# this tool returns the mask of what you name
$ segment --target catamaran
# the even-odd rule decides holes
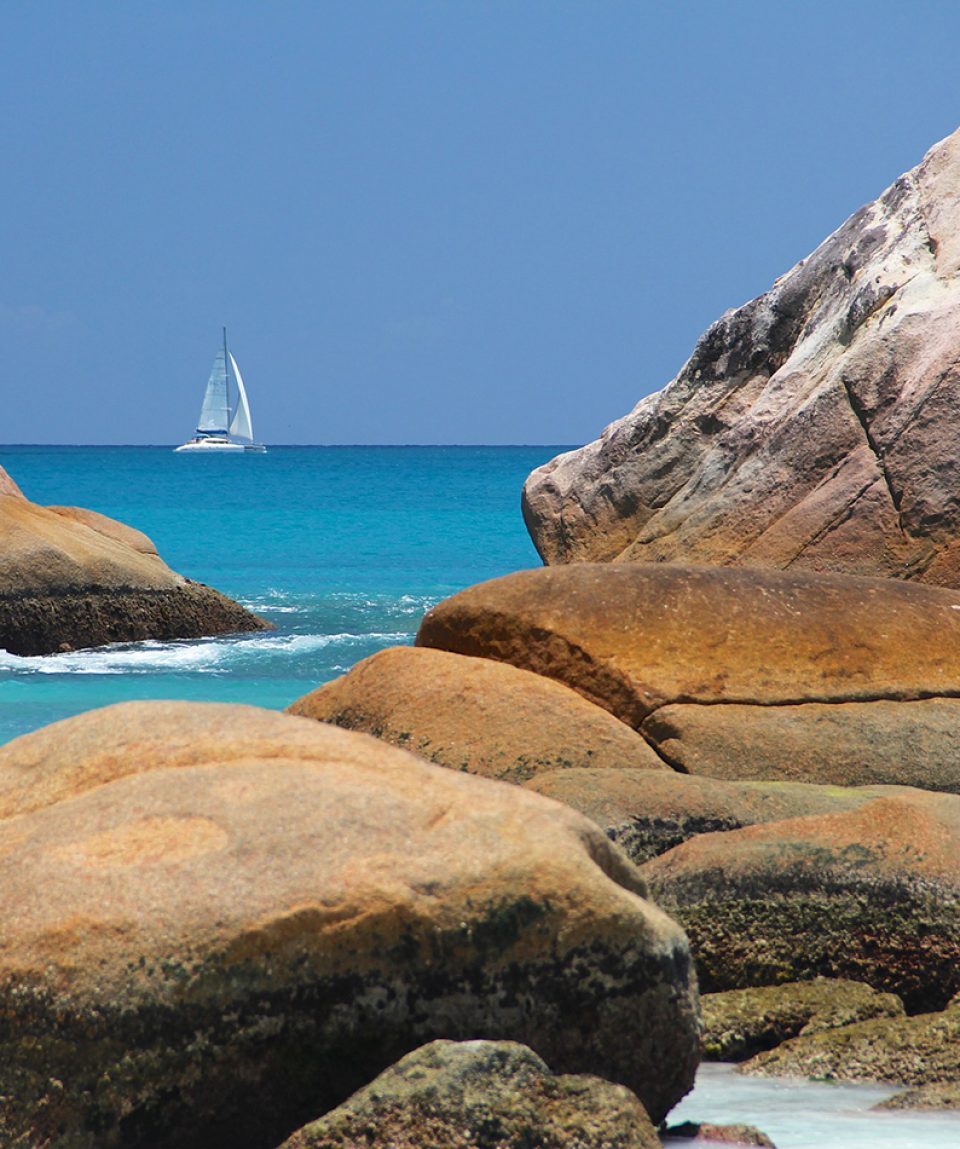
[[[218,351],[208,380],[195,436],[190,440],[175,448],[175,452],[266,452],[266,447],[254,441],[248,398],[236,360],[227,347],[226,328],[223,328],[223,349]],[[231,377],[234,382],[236,401],[231,404]]]

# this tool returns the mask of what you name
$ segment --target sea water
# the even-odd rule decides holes
[[[169,447],[15,447],[0,448],[0,461],[31,500],[43,504],[80,505],[115,517],[148,533],[170,566],[237,599],[276,625],[272,632],[180,642],[142,642],[31,659],[0,653],[0,742],[72,714],[122,700],[154,698],[241,702],[280,708],[385,646],[410,643],[426,608],[471,584],[540,563],[523,525],[519,506],[522,483],[533,468],[553,457],[562,447],[272,447],[266,455],[175,456]],[[670,1116],[670,1121],[749,1122],[767,1131],[781,1149],[960,1149],[960,1118],[957,1114],[871,1113],[868,1108],[891,1089],[758,1080],[736,1076],[728,1066],[702,1066],[695,1091]]]
[[[34,658],[0,654],[0,742],[72,714],[122,700],[156,698],[241,702],[279,709],[379,649],[412,641],[425,609],[470,584],[540,563],[520,515],[520,491],[526,475],[562,447],[271,447],[267,454],[177,455],[168,447],[75,447],[19,446],[0,448],[0,462],[34,503],[86,506],[136,527],[151,536],[163,558],[178,572],[223,591],[275,624],[271,632],[180,642],[143,642]]]

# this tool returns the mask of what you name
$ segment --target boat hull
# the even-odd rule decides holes
[[[197,441],[190,441],[174,448],[174,453],[188,452],[201,454],[240,453],[266,453],[266,448],[260,444],[246,444],[216,439],[206,439]]]

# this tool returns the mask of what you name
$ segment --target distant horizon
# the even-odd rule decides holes
[[[405,449],[409,448],[446,449],[452,448],[463,449],[546,449],[568,451],[577,449],[585,444],[521,443],[457,443],[426,442],[422,443],[268,443],[264,444],[268,449],[288,449],[307,448],[330,449]],[[23,448],[48,448],[52,447],[72,449],[92,448],[173,450],[178,444],[174,442],[168,443],[104,443],[24,442],[20,443],[0,443],[0,450]],[[214,457],[225,457],[221,454]]]

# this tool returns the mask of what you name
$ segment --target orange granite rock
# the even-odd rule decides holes
[[[698,998],[684,933],[644,896],[638,872],[593,823],[563,806],[509,785],[434,766],[375,739],[304,719],[228,705],[131,703],[63,722],[0,749],[0,785],[8,800],[0,841],[0,1143],[100,1149],[207,1149],[213,1144],[264,1149],[340,1102],[407,1051],[437,1037],[511,1039],[531,1045],[561,1073],[595,1073],[634,1088],[656,1121],[690,1088],[698,1057]]]
[[[290,705],[288,712],[371,734],[444,766],[511,781],[522,781],[546,770],[571,767],[609,768],[624,767],[670,771],[639,734],[598,706],[593,705],[567,686],[506,664],[424,648],[396,647],[377,653],[354,666],[346,675],[322,686]]]

